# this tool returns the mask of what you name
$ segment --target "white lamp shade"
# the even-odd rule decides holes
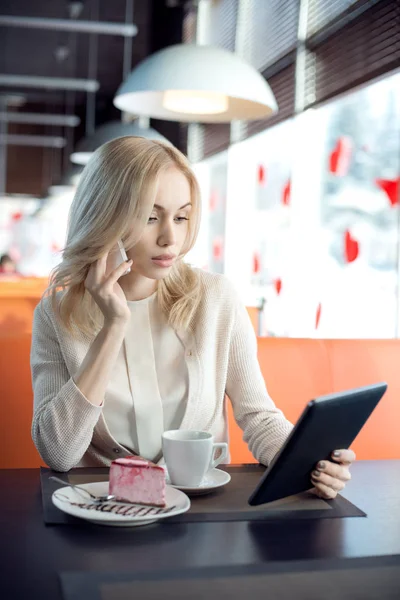
[[[70,158],[73,163],[82,165],[86,165],[95,150],[105,143],[117,138],[125,136],[138,136],[159,141],[170,144],[169,140],[160,134],[155,129],[148,127],[140,127],[138,123],[125,123],[121,121],[111,121],[97,128],[93,135],[83,138],[77,145],[76,150],[72,153]]]
[[[74,187],[71,185],[53,185],[49,187],[48,194],[48,198],[52,198],[73,195],[74,191]]]
[[[258,71],[235,54],[217,47],[181,44],[168,47],[148,57],[135,68],[119,88],[114,99],[114,105],[121,110],[136,115],[143,115],[166,120],[204,122],[228,122],[235,119],[251,120],[265,118],[278,109],[274,96],[267,82]]]

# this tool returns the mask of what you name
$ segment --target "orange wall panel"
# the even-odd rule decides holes
[[[261,369],[270,395],[276,404],[292,422],[296,421],[308,401],[321,395],[345,390],[383,381],[388,382],[388,391],[352,445],[359,459],[400,459],[400,436],[398,436],[400,419],[400,340],[333,340],[278,338],[258,338],[258,355]],[[249,462],[249,451],[242,439],[242,433],[233,418],[232,410],[229,409],[232,463]]]
[[[400,458],[400,344],[400,340],[332,340],[328,342],[334,392],[384,381],[388,382],[388,390],[354,442],[352,446],[359,459],[381,459]]]
[[[31,335],[28,333],[15,336],[0,335],[0,374],[1,390],[0,413],[0,468],[33,468],[44,464],[35,447],[31,438],[31,426],[33,407],[33,398],[30,369],[30,355]]]
[[[12,281],[2,281],[0,278],[0,335],[5,334],[17,334],[30,332],[32,329],[33,312],[47,286],[48,280],[44,278],[28,278]]]

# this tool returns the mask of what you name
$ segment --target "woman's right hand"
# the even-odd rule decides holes
[[[131,266],[132,260],[121,264],[114,270],[107,275],[107,263],[108,253],[102,257],[90,266],[88,274],[85,280],[85,287],[89,292],[104,315],[105,324],[124,323],[128,321],[130,317],[130,312],[124,292],[118,282],[119,278],[126,273],[127,269]]]

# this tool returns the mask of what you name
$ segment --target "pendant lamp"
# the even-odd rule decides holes
[[[129,123],[125,123],[121,121],[112,121],[100,126],[96,129],[93,135],[84,138],[77,144],[76,149],[71,155],[70,159],[74,164],[86,165],[94,151],[103,144],[116,138],[127,136],[138,136],[159,141],[170,144],[169,140],[163,136],[154,129],[150,127],[142,127],[137,123],[133,122]]]
[[[261,119],[269,116],[278,109],[272,90],[263,76],[254,68],[237,55],[218,47],[187,44],[179,44],[163,49],[148,57],[136,66],[120,86],[114,98],[114,106],[127,113],[174,121],[214,123],[228,122],[235,119],[248,120]]]

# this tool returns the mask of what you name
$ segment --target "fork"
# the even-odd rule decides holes
[[[78,485],[74,484],[69,484],[69,488],[70,487],[76,490],[79,494],[84,495],[82,493],[86,494],[85,499],[87,500],[88,495],[94,504],[99,504],[110,501],[116,501],[116,495],[110,495],[96,496],[94,495],[84,488]],[[50,476],[49,479],[51,479],[68,487],[68,483],[59,478],[55,476]]]

